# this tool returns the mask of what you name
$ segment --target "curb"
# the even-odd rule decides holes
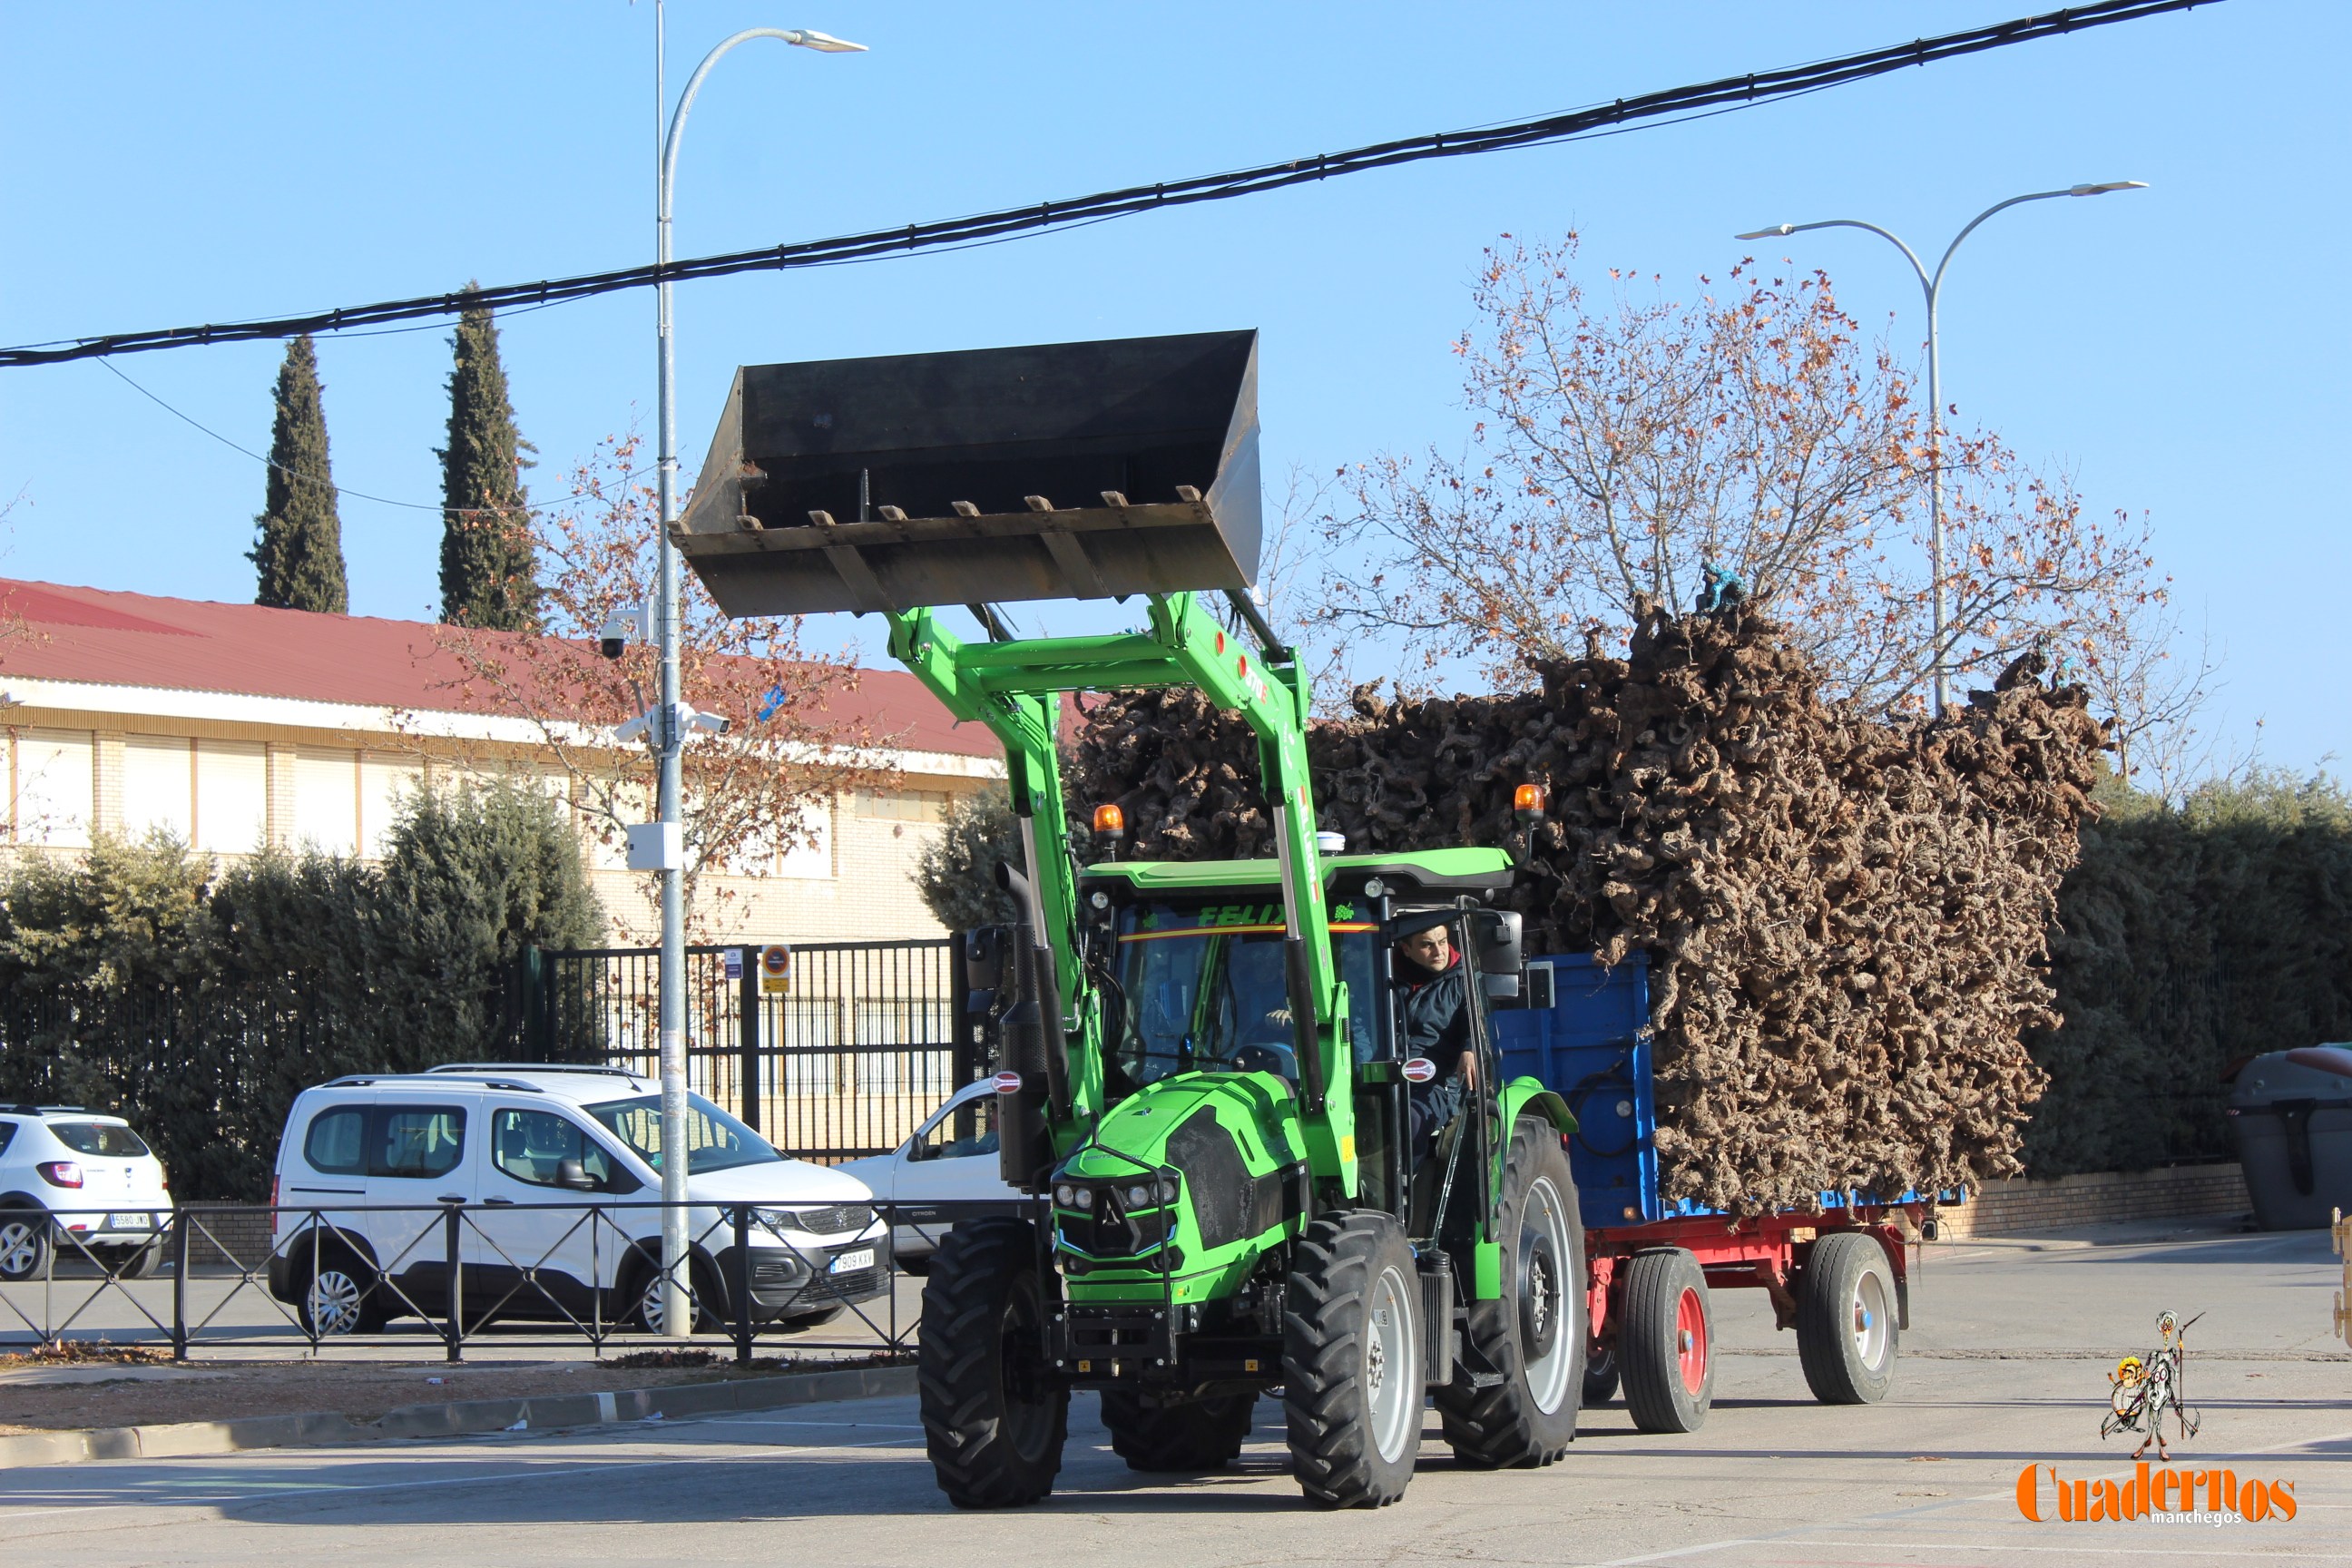
[[[723,1382],[538,1398],[487,1399],[402,1406],[370,1423],[357,1423],[340,1414],[316,1413],[234,1420],[31,1434],[0,1438],[0,1468],[69,1464],[88,1461],[213,1456],[251,1449],[334,1445],[623,1425],[667,1418],[910,1394],[916,1391],[915,1369],[902,1366],[854,1368]]]

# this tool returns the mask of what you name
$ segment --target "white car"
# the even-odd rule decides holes
[[[40,1279],[52,1262],[71,1262],[87,1253],[118,1277],[137,1279],[156,1268],[173,1205],[162,1163],[122,1118],[70,1107],[22,1104],[0,1109],[0,1282]]]
[[[846,1162],[837,1168],[865,1183],[877,1197],[902,1206],[895,1214],[893,1254],[909,1273],[923,1273],[940,1239],[955,1218],[951,1211],[927,1215],[921,1205],[965,1200],[1022,1201],[1022,1194],[1003,1180],[998,1152],[997,1098],[992,1080],[983,1079],[958,1091],[891,1153]]]
[[[269,1289],[321,1334],[377,1331],[390,1317],[445,1314],[449,1292],[447,1205],[465,1205],[457,1242],[466,1310],[500,1317],[653,1326],[659,1322],[661,1209],[661,1190],[660,1093],[655,1081],[616,1068],[491,1064],[436,1068],[426,1073],[347,1078],[301,1092],[290,1109],[274,1177],[275,1234]],[[753,1204],[748,1232],[751,1317],[791,1328],[810,1327],[890,1288],[887,1235],[865,1185],[838,1171],[786,1157],[708,1099],[688,1095],[688,1129],[691,1289],[701,1325],[732,1321],[736,1206]]]

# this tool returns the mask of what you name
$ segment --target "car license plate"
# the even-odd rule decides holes
[[[110,1213],[107,1219],[107,1228],[117,1230],[151,1230],[154,1228],[153,1215],[150,1213],[142,1212]]]
[[[872,1247],[835,1255],[829,1264],[828,1272],[835,1274],[872,1267],[875,1261],[875,1250]]]

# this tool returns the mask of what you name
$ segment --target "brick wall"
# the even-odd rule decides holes
[[[2021,1177],[1990,1182],[1964,1206],[1938,1210],[1939,1231],[1945,1239],[2057,1229],[2095,1223],[2149,1218],[2242,1213],[2252,1209],[2240,1165],[2228,1163],[2173,1167],[2147,1172],[2085,1173],[2048,1180]]]

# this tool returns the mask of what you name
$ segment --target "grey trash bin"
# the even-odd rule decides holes
[[[2269,1230],[2327,1227],[2333,1208],[2352,1211],[2352,1046],[2327,1045],[2256,1056],[2237,1073],[2228,1110],[2245,1179],[2259,1223]]]

